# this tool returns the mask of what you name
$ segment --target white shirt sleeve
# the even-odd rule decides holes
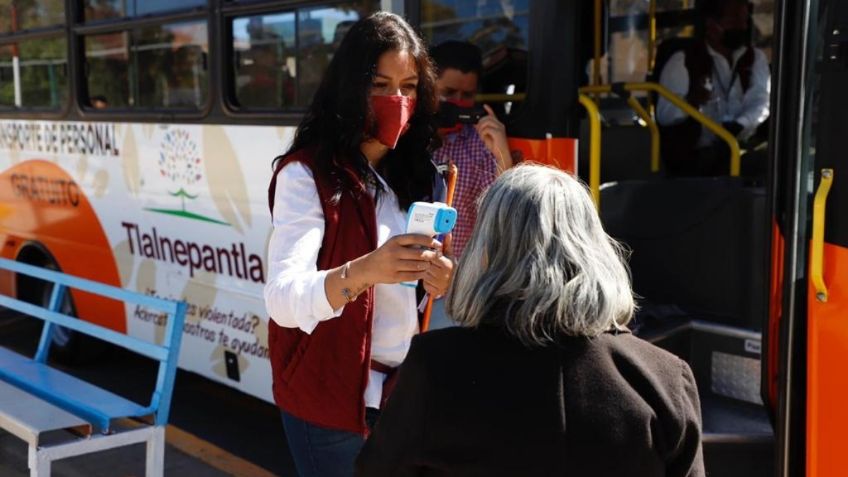
[[[669,58],[664,66],[660,76],[660,84],[673,93],[684,99],[688,93],[689,85],[689,75],[685,65],[685,52],[679,50]],[[672,125],[681,122],[686,119],[687,114],[665,99],[660,95],[658,102],[656,112],[656,117],[659,124],[665,126]]]
[[[333,310],[327,298],[324,286],[327,271],[317,271],[317,259],[323,238],[325,221],[317,189],[309,167],[299,162],[294,162],[285,166],[278,174],[274,199],[273,228],[268,251],[268,280],[264,289],[266,310],[275,322],[282,327],[298,328],[310,335],[319,322],[339,316],[344,308]]]
[[[752,67],[751,83],[748,90],[744,93],[742,110],[736,118],[736,121],[745,128],[743,136],[752,134],[756,128],[766,120],[770,113],[769,105],[770,99],[770,72],[768,62],[764,53],[759,49],[754,49],[754,61]]]

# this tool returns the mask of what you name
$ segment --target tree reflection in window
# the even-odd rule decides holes
[[[468,41],[480,47],[484,55],[501,48],[527,50],[529,23],[528,13],[530,0],[482,0],[474,2],[459,0],[423,0],[421,6],[421,30],[430,43],[434,45],[450,40]]]
[[[136,16],[159,13],[196,7],[201,7],[207,5],[207,0],[84,0],[84,15],[85,21],[89,21]]]
[[[59,109],[65,105],[68,97],[67,76],[66,41],[64,37],[22,41],[0,46],[0,107],[40,108]]]
[[[0,33],[11,33],[30,29],[41,28],[65,24],[65,17],[64,0],[0,0]]]
[[[205,22],[188,22],[140,28],[131,32],[89,36],[85,38],[87,71],[88,105],[99,109],[108,108],[120,108],[199,109],[205,104],[208,91],[207,54],[207,31]]]
[[[233,42],[233,69],[234,73],[233,98],[240,108],[275,110],[306,107],[310,102],[325,70],[345,34],[357,20],[377,10],[380,4],[374,0],[361,0],[325,6],[309,7],[263,15],[236,17],[231,22]]]
[[[236,99],[241,106],[257,109],[277,109],[293,106],[296,68],[294,59],[295,31],[295,13],[284,13],[237,18],[233,22],[233,39]]]
[[[479,83],[479,91],[483,93],[522,93],[526,91],[527,55],[529,36],[529,8],[532,0],[480,0],[473,2],[458,0],[421,0],[421,30],[430,45],[437,45],[450,40],[467,41],[479,47],[483,54],[484,71]],[[520,103],[495,103],[490,105],[501,118],[518,111]]]

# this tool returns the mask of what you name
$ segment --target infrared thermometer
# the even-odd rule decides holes
[[[437,202],[432,203],[426,202],[415,202],[409,207],[406,233],[411,234],[419,234],[431,237],[447,234],[454,228],[457,218],[457,211],[453,208],[443,203]],[[403,282],[402,285],[410,287],[415,287],[417,282]]]

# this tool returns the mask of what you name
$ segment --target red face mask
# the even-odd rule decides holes
[[[414,113],[416,104],[416,100],[407,96],[391,95],[381,95],[379,96],[371,96],[371,105],[376,121],[376,139],[381,143],[394,150],[401,136],[405,133],[409,126],[409,121]]]
[[[474,101],[470,99],[463,99],[452,98],[448,99],[443,99],[444,102],[453,104],[460,108],[465,108],[463,109],[471,108],[475,105]],[[458,123],[453,126],[446,128],[439,128],[438,131],[440,134],[445,135],[455,133],[461,131],[464,124]]]

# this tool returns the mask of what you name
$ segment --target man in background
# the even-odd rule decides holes
[[[452,234],[451,251],[455,259],[459,259],[475,225],[477,214],[477,200],[502,172],[512,166],[512,160],[508,144],[505,126],[499,121],[490,107],[484,105],[486,113],[476,124],[456,124],[438,130],[443,145],[434,152],[434,161],[442,167],[452,162],[458,169],[457,181],[453,204],[458,212],[458,220]],[[470,42],[448,41],[433,48],[431,52],[438,74],[436,85],[437,95],[442,103],[450,103],[454,106],[466,110],[474,107],[483,66],[481,50]],[[434,301],[431,323],[431,329],[450,326],[444,311],[444,299]]]
[[[703,37],[670,56],[662,69],[659,80],[661,84],[725,128],[741,142],[748,140],[769,116],[770,75],[768,61],[764,53],[751,45],[750,8],[747,0],[707,0],[702,9],[704,20]],[[727,175],[729,170],[729,149],[724,142],[668,101],[660,97],[656,112],[658,122],[662,129],[662,156],[666,169],[671,175],[704,176]],[[743,175],[762,175],[765,171],[765,163],[751,155],[742,158]]]
[[[513,165],[507,141],[506,128],[497,118],[491,108],[484,106],[487,114],[475,124],[458,124],[438,130],[444,144],[434,152],[434,159],[438,165],[445,165],[452,161],[459,171],[453,205],[458,210],[458,221],[453,232],[452,249],[455,256],[459,259],[476,221],[476,201],[481,194],[496,178],[501,172]],[[438,74],[436,85],[440,101],[450,103],[460,108],[468,109],[474,106],[482,68],[482,55],[478,47],[466,42],[448,41],[433,48],[431,52]]]

